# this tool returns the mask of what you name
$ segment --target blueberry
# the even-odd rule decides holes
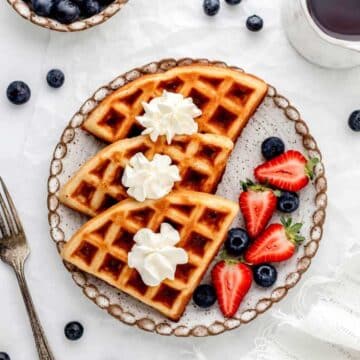
[[[207,308],[213,305],[216,301],[216,293],[214,288],[212,285],[204,284],[203,285],[199,285],[196,289],[193,295],[193,299],[196,305],[203,308]]]
[[[247,233],[244,229],[240,228],[233,228],[228,232],[228,236],[225,243],[225,248],[228,254],[235,256],[240,256],[246,249],[249,245],[250,243],[250,239]]]
[[[47,17],[51,15],[51,13],[53,6],[54,3],[53,0],[32,0],[32,6],[35,13],[40,16],[44,16]]]
[[[65,80],[65,78],[64,74],[61,70],[57,69],[51,69],[47,74],[47,82],[50,87],[56,88],[60,88],[63,84]]]
[[[261,30],[263,26],[263,22],[262,18],[257,15],[253,15],[249,17],[248,16],[246,23],[247,28],[251,31],[255,31],[254,32]]]
[[[25,103],[30,99],[31,95],[31,91],[28,85],[25,83],[21,81],[15,81],[11,83],[10,84],[7,89],[7,97],[9,101],[16,105],[20,105]]]
[[[78,5],[73,2],[69,0],[59,0],[61,1],[56,2],[53,8],[53,14],[56,20],[64,24],[69,24],[79,19],[80,14],[80,10]]]
[[[298,194],[294,192],[282,191],[280,196],[277,201],[277,208],[278,210],[286,213],[290,213],[298,209],[299,205],[299,199]]]
[[[10,360],[10,358],[8,354],[4,352],[0,352],[0,360]]]
[[[354,131],[360,131],[360,110],[356,110],[351,113],[351,114],[348,121],[349,127]]]
[[[98,0],[101,6],[106,6],[112,3],[114,0]]]
[[[213,16],[217,14],[220,8],[220,0],[204,0],[203,5],[204,13],[210,16]]]
[[[235,5],[240,3],[242,1],[240,0],[225,0],[225,2],[231,5]]]
[[[84,1],[81,8],[82,12],[82,15],[85,17],[90,17],[94,15],[99,13],[101,11],[101,7],[98,1],[96,0],[84,0]]]
[[[79,339],[82,337],[84,330],[83,326],[78,322],[69,322],[65,327],[65,336],[70,340],[74,341]]]
[[[280,138],[276,137],[270,137],[266,139],[262,143],[261,147],[262,155],[263,155],[265,159],[269,160],[281,154],[285,151],[285,147],[284,143]]]
[[[77,5],[79,5],[77,6],[81,9],[85,1],[86,0],[70,0]],[[81,14],[81,11],[80,12]]]
[[[277,270],[272,265],[268,264],[262,264],[253,268],[254,281],[260,286],[265,287],[269,287],[273,285],[276,282],[277,278]]]

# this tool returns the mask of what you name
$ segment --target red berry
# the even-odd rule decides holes
[[[269,184],[283,190],[291,191],[295,192],[300,190],[305,187],[313,176],[313,171],[314,167],[319,160],[315,158],[308,160],[298,151],[290,150],[270,160],[255,168],[254,173],[255,177],[259,182]]]
[[[278,262],[286,260],[292,257],[295,252],[297,244],[301,243],[305,239],[298,233],[303,225],[299,223],[293,224],[290,218],[288,219],[282,219],[282,224],[277,223],[275,224],[271,224],[249,247],[245,254],[245,261],[251,264],[255,265],[270,262]]]
[[[244,191],[240,194],[239,201],[240,208],[243,215],[248,233],[251,238],[256,238],[265,228],[275,211],[277,203],[277,199],[273,190],[260,185],[256,185],[250,182],[244,183],[243,184]]]
[[[212,280],[216,291],[220,309],[226,318],[234,316],[239,307],[241,302],[250,288],[252,283],[252,271],[248,266],[242,263],[227,260],[223,260],[216,264],[212,271]]]

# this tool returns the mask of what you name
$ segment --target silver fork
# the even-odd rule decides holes
[[[53,356],[35,310],[28,288],[25,278],[24,271],[24,264],[30,252],[24,231],[17,212],[6,186],[1,177],[0,178],[0,202],[0,231],[0,259],[11,266],[15,272],[30,320],[37,349],[40,360],[54,360]],[[5,194],[5,199],[1,193]]]

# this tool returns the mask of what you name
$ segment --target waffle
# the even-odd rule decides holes
[[[182,180],[175,183],[175,188],[206,192],[214,192],[225,168],[228,157],[233,147],[232,141],[224,136],[210,134],[196,134],[189,136],[176,136],[171,145],[166,144],[165,137],[160,137],[156,143],[152,142],[148,136],[140,136],[133,138],[121,140],[105,148],[83,165],[70,181],[62,187],[59,196],[61,202],[72,208],[90,216],[95,216],[119,201],[129,197],[121,182],[123,171],[130,158],[138,152],[143,152],[148,159],[152,159],[155,153],[168,155],[179,168]]]
[[[219,67],[212,65],[197,64],[188,66],[177,67],[162,73],[144,75],[120,88],[100,103],[84,122],[83,128],[98,137],[108,142],[114,142],[120,139],[133,137],[139,135],[143,129],[134,117],[143,114],[142,101],[148,102],[153,98],[162,95],[164,89],[171,92],[178,92],[187,97],[191,97],[196,105],[202,110],[202,115],[196,119],[199,125],[199,132],[218,134],[226,136],[235,141],[267,93],[267,84],[256,77],[232,69]]]
[[[168,196],[158,200],[148,200],[141,203],[129,198],[119,203],[86,223],[65,245],[62,252],[64,260],[89,273],[101,279],[159,311],[167,317],[175,321],[179,320],[193,292],[198,285],[210,263],[224,241],[227,231],[238,211],[237,203],[209,194],[183,190],[171,192]],[[149,287],[145,285],[137,271],[127,266],[127,255],[134,243],[133,238],[134,234],[142,228],[149,228],[158,233],[162,222],[169,223],[180,232],[180,241],[177,246],[184,248],[189,254],[189,263],[177,267],[174,280],[166,280],[156,287]]]

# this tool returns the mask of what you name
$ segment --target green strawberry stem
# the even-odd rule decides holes
[[[317,158],[310,158],[305,166],[305,172],[308,177],[312,180],[314,177],[314,169],[317,163],[319,163],[320,160]]]
[[[224,248],[220,253],[219,258],[220,256],[220,259],[225,261],[227,265],[235,265],[241,262],[242,262],[242,257],[237,258],[237,257],[230,256]]]
[[[252,180],[248,179],[245,180],[247,181],[240,181],[240,183],[242,187],[243,191],[247,191],[250,187],[254,186],[255,184]]]
[[[273,191],[274,195],[278,198],[281,194],[282,193],[278,190],[271,189],[271,188],[265,185],[259,184],[254,183],[252,180],[248,179],[245,180],[247,181],[241,181],[241,185],[244,192],[245,191],[251,190],[256,192],[269,191],[269,190]]]
[[[289,216],[288,218],[282,217],[281,220],[282,225],[284,226],[285,230],[288,240],[297,245],[301,244],[305,239],[300,233],[303,224],[301,223],[297,223],[293,224],[291,219]]]

